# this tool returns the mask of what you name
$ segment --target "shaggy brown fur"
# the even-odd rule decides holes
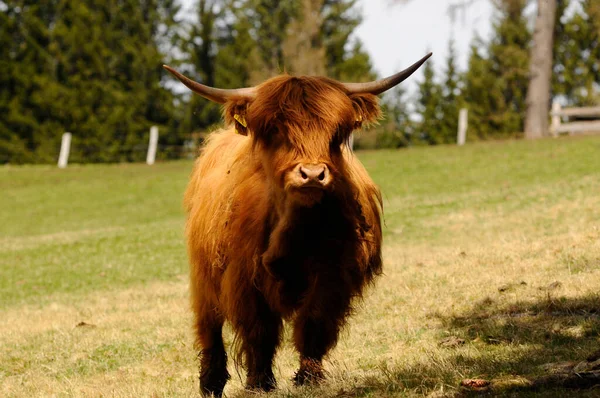
[[[246,388],[269,391],[276,385],[272,370],[273,357],[281,339],[283,319],[293,322],[293,341],[300,354],[300,366],[294,380],[298,384],[323,379],[322,359],[336,343],[339,333],[352,309],[352,302],[381,270],[381,194],[358,160],[345,144],[353,130],[379,117],[377,98],[371,94],[347,95],[340,83],[321,77],[300,77],[280,76],[267,81],[258,87],[257,97],[252,101],[236,100],[225,103],[225,118],[230,127],[212,134],[195,165],[184,201],[188,213],[187,230],[188,249],[191,266],[191,296],[198,344],[201,351],[200,392],[220,396],[229,377],[226,367],[227,360],[222,337],[222,324],[227,320],[233,326],[247,373]],[[300,192],[289,183],[294,167],[300,163],[325,164],[331,173],[332,182],[326,189]],[[236,114],[246,119],[247,128],[233,118]]]

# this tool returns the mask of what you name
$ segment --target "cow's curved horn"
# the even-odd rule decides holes
[[[382,93],[390,89],[409,77],[412,74],[432,55],[431,51],[430,53],[406,69],[398,73],[383,79],[364,83],[342,83],[349,94],[358,93],[367,93],[377,95]]]
[[[162,67],[173,75],[185,85],[194,92],[210,100],[221,104],[225,103],[228,99],[234,98],[245,98],[249,100],[255,99],[256,94],[256,90],[254,87],[234,89],[223,89],[215,88],[201,84],[192,80],[181,74],[172,68],[166,65]]]

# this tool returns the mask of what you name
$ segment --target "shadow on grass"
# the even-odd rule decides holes
[[[413,395],[456,396],[485,393],[497,396],[600,397],[599,379],[594,378],[591,383],[566,383],[556,375],[567,367],[571,369],[600,348],[600,294],[577,298],[548,297],[533,301],[499,304],[490,299],[475,303],[469,311],[459,314],[437,314],[432,316],[441,322],[440,336],[455,335],[461,343],[452,348],[442,348],[435,350],[422,361],[417,363],[389,365],[382,364],[375,375],[358,380],[354,385],[341,389],[335,396],[345,397],[368,396],[379,397]],[[459,388],[462,379],[483,379],[491,383],[479,392]],[[585,385],[588,389],[575,389]],[[579,375],[571,373],[575,379]]]

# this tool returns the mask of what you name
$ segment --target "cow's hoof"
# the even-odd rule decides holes
[[[296,373],[293,379],[294,384],[298,386],[309,384],[317,384],[324,380],[325,378],[322,366],[320,362],[312,360],[302,360],[300,368]]]
[[[217,398],[221,397],[226,383],[230,377],[226,369],[222,369],[219,371],[211,371],[205,372],[200,374],[200,395],[207,397],[213,396]]]
[[[265,392],[270,392],[276,388],[276,381],[274,376],[271,372],[270,374],[249,375],[247,379],[245,388],[250,391]]]

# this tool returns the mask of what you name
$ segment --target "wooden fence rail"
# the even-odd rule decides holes
[[[584,107],[562,108],[560,104],[555,102],[552,107],[552,113],[551,133],[554,137],[561,133],[566,133],[570,134],[581,133],[600,132],[600,106],[594,107]],[[562,120],[563,116],[565,118],[579,118],[579,120],[571,121],[564,123]]]

